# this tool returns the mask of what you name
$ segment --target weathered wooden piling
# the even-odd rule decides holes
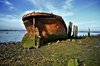
[[[74,25],[73,28],[73,37],[75,37],[76,38],[78,34],[78,26]]]
[[[68,30],[68,38],[71,38],[72,28],[72,24],[74,23],[70,22],[69,21]]]
[[[88,35],[90,38],[90,28],[88,28]]]

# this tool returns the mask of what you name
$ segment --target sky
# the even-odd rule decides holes
[[[61,16],[64,20],[66,24],[67,27],[70,21],[73,22],[73,25],[77,25],[80,32],[81,31],[87,31],[89,27],[91,30],[92,31],[100,31],[100,0],[0,0],[0,30],[25,30],[24,23],[23,25],[22,17],[23,15],[34,11],[39,12],[44,12],[51,13]]]

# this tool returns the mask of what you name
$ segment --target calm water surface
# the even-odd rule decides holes
[[[0,31],[0,42],[4,42],[15,41],[21,41],[23,37],[26,32],[27,31]],[[79,32],[78,35],[79,36],[87,35],[87,32]],[[95,35],[100,34],[100,32],[91,32],[91,35]]]
[[[0,42],[4,42],[15,41],[21,41],[23,37],[26,32],[27,31],[0,31]]]

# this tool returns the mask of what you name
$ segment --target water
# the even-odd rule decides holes
[[[86,31],[80,31],[79,33],[78,31],[78,36],[84,36],[82,35],[87,36],[88,34],[88,32]],[[95,36],[99,34],[100,34],[100,31],[91,31],[91,33],[90,34],[94,36]]]
[[[0,31],[0,42],[4,42],[17,41],[21,41],[23,37],[26,32],[27,31]]]
[[[26,32],[27,31],[0,31],[0,42],[4,42],[17,41],[21,41],[23,37]],[[87,35],[87,32],[79,32],[78,35],[79,36]],[[95,35],[100,34],[100,32],[91,32],[91,35]]]

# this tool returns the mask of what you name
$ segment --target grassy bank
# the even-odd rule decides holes
[[[42,48],[36,49],[25,49],[21,46],[20,42],[14,43],[0,43],[0,66],[6,65],[13,66],[17,66],[21,65],[28,66],[67,66],[69,60],[72,59],[79,59],[79,60],[84,62],[85,66],[99,66],[100,64],[100,36],[95,36],[97,37],[87,37],[83,39],[76,39],[78,40],[72,39],[73,40],[69,39],[55,42],[51,42],[46,45],[41,47]]]

